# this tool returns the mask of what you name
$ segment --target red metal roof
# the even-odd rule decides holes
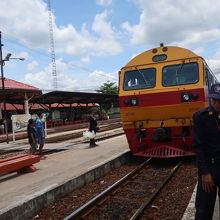
[[[23,105],[15,104],[14,105],[6,103],[6,109],[7,111],[22,110],[24,109],[24,106]],[[29,110],[35,110],[42,109],[44,108],[39,105],[37,104],[32,105],[34,104],[29,104]],[[0,103],[0,107],[3,111],[3,103]]]
[[[6,103],[6,110],[8,111],[19,110],[23,110],[24,108],[24,106],[23,105],[15,104],[14,105],[12,104]],[[44,108],[38,104],[35,104],[29,103],[29,110],[33,110],[42,109]],[[50,106],[56,108],[70,107],[70,104],[61,104],[55,103]],[[79,105],[76,103],[71,104],[72,107],[80,106],[84,107],[87,105],[85,104],[79,104]],[[0,103],[0,107],[3,111],[3,103]],[[93,104],[89,104],[86,106],[90,107],[94,106]],[[48,108],[48,105],[43,105],[47,108]]]
[[[71,104],[67,104],[59,103],[61,104],[57,103],[52,103],[54,104],[51,104],[52,109],[54,106],[54,108],[61,107],[59,108],[66,107],[70,107],[70,105]],[[72,107],[81,106],[82,107],[86,107],[86,105],[89,107],[94,106],[94,105],[90,103],[86,104],[82,103],[74,103],[72,104],[71,105]],[[50,105],[45,105],[48,106]]]
[[[40,90],[36,87],[32,86],[16,81],[11,79],[5,78],[4,84],[6,89],[17,89],[32,90]],[[2,81],[0,76],[0,88],[2,88]]]

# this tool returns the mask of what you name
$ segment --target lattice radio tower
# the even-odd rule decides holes
[[[57,89],[57,79],[56,64],[55,53],[54,44],[53,27],[52,17],[51,8],[50,0],[47,0],[48,6],[49,23],[49,27],[50,47],[51,58],[52,64],[52,68],[53,84],[53,88],[56,89]]]

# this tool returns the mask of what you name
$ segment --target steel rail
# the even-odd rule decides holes
[[[77,132],[65,134],[65,133],[61,135],[54,136],[46,138],[46,143],[49,143],[60,142],[68,140],[82,137],[82,133],[84,132],[81,131],[77,131]],[[100,131],[98,132],[103,132],[108,131],[114,129],[121,128],[121,127],[120,123],[113,123],[115,124],[104,125],[100,126]],[[82,128],[80,129],[84,129],[86,128]]]
[[[150,196],[150,197],[146,199],[140,207],[135,213],[129,220],[137,220],[142,214],[144,210],[155,198],[162,189],[171,178],[181,165],[182,163],[182,161],[180,161],[171,171],[169,175],[167,177],[163,182],[163,183],[156,188],[155,192],[151,195]]]
[[[89,141],[81,140],[77,140],[72,143],[68,145],[66,145],[65,148],[60,148],[46,149],[43,150],[44,154],[48,154],[55,153],[62,151],[69,150],[66,147],[71,147],[75,145],[86,143],[89,143]],[[124,133],[123,129],[121,132],[115,133],[110,134],[106,136],[100,136],[96,137],[96,141],[100,141],[112,138],[118,136],[123,135]],[[0,156],[11,153],[20,152],[24,151],[21,149],[10,149],[8,150],[0,150]],[[55,141],[58,143],[59,142],[65,141],[71,139],[76,139],[80,137],[82,137],[82,132],[78,132],[80,133],[80,136],[78,137],[72,137],[67,139],[63,138],[65,139],[58,141],[60,140]],[[52,143],[56,142],[54,141],[50,142]],[[49,141],[48,143],[50,143]]]
[[[62,220],[67,220],[74,219],[78,218],[83,215],[83,213],[89,212],[87,211],[96,205],[95,204],[102,200],[102,199],[108,195],[116,189],[125,182],[139,171],[144,167],[147,166],[152,159],[153,158],[149,158],[149,159],[140,165],[134,170],[129,173],[125,176],[119,180],[111,186],[96,196],[92,199],[76,210],[64,219]]]

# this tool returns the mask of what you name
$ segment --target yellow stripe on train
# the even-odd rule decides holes
[[[186,103],[179,105],[180,104],[174,105],[152,106],[151,107],[147,106],[148,107],[134,108],[122,108],[120,111],[121,116],[122,120],[122,125],[124,129],[130,128],[134,128],[135,126],[135,121],[143,121],[144,123],[144,127],[160,127],[161,120],[162,121],[164,121],[165,125],[163,126],[167,127],[176,126],[183,126],[182,122],[181,121],[181,119],[187,118],[191,118],[194,112],[206,106],[208,104],[204,102],[195,102],[193,103]],[[186,122],[184,126],[190,126],[190,124],[189,120],[186,120]],[[180,119],[180,120],[176,120],[176,119]]]

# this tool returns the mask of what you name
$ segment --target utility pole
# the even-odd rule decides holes
[[[53,27],[52,17],[51,8],[50,0],[47,0],[48,4],[48,8],[49,22],[49,28],[50,44],[50,50],[51,54],[52,68],[53,84],[54,89],[57,89],[57,79],[56,64],[55,53],[54,44]]]
[[[1,33],[0,31],[0,58],[1,72],[2,88],[3,104],[4,122],[5,127],[6,139],[7,143],[9,143],[8,132],[7,120],[6,111],[5,93],[5,86],[4,81],[5,81],[3,69],[4,61],[2,57],[2,46],[5,46],[2,44],[2,40]]]

